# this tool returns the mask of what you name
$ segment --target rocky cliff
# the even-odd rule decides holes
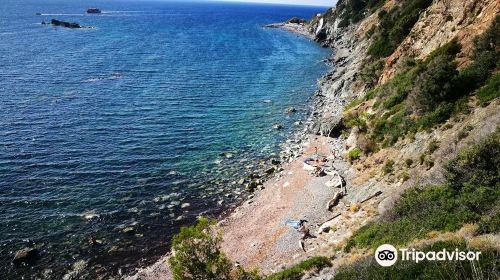
[[[365,225],[371,230],[370,225],[394,216],[394,207],[408,188],[428,185],[447,184],[445,169],[449,161],[497,130],[500,120],[498,79],[498,19],[500,4],[496,0],[368,1],[345,0],[338,3],[336,7],[312,19],[308,27],[320,44],[334,49],[334,55],[330,60],[334,69],[321,80],[321,89],[316,95],[317,106],[313,116],[315,121],[311,128],[312,133],[339,138],[343,144],[345,160],[350,161],[350,169],[341,173],[347,180],[348,192],[336,209],[341,215],[326,225],[335,230],[322,234],[323,243],[312,255],[323,254],[333,257],[334,269],[327,269],[309,279],[321,279],[336,274],[337,268],[353,263],[372,254],[368,247],[359,245],[360,249],[347,253],[342,248],[362,234],[358,229]],[[414,109],[415,95],[421,94],[425,77],[434,77],[433,83],[440,83],[435,77],[441,72],[431,72],[445,60],[449,60],[453,69],[449,77],[450,81],[438,90],[450,92],[445,99],[435,99],[425,114]],[[480,36],[497,38],[489,40],[490,51],[483,54],[492,54],[493,63],[480,62]],[[469,73],[481,66],[489,71],[483,80],[474,86],[469,87],[459,79],[475,79]],[[450,109],[445,115],[437,109],[462,105],[462,110]],[[491,94],[486,102],[481,102],[486,87]],[[382,194],[368,201],[363,200],[378,193]],[[458,46],[454,52],[450,46]]]

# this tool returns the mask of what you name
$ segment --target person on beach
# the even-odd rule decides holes
[[[299,241],[299,245],[301,249],[305,252],[306,252],[305,247],[305,240],[308,238],[315,238],[315,236],[311,235],[309,228],[304,224],[306,223],[301,223],[301,224],[297,231],[303,235]]]

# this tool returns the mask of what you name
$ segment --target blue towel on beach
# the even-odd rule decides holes
[[[302,223],[302,221],[300,220],[287,220],[283,223],[286,223],[284,224],[292,227],[297,230],[300,226]]]

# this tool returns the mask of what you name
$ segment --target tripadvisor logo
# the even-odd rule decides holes
[[[435,251],[431,251],[425,252],[412,249],[400,248],[399,253],[402,261],[411,261],[418,263],[425,260],[430,261],[478,261],[481,253],[476,251],[460,251],[457,249],[450,251],[446,249],[443,249],[437,252]],[[375,253],[375,259],[379,265],[386,267],[394,265],[398,259],[398,250],[395,247],[389,244],[385,244],[378,247]]]
[[[394,265],[397,261],[398,255],[397,251],[395,247],[389,244],[385,244],[378,247],[375,253],[375,258],[378,264],[382,266],[387,267]]]

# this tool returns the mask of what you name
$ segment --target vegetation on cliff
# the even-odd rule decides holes
[[[402,66],[398,74],[388,82],[371,90],[362,98],[354,100],[346,107],[346,123],[348,127],[357,127],[370,144],[360,148],[366,153],[373,152],[373,148],[377,149],[390,146],[406,136],[412,136],[418,131],[430,129],[446,121],[451,117],[469,112],[469,103],[473,95],[477,99],[476,103],[484,106],[500,95],[498,71],[500,63],[500,55],[497,42],[500,37],[500,17],[497,17],[491,27],[482,35],[476,38],[473,53],[471,57],[472,63],[460,71],[454,58],[460,50],[460,45],[454,40],[437,49],[426,59],[421,61],[409,59]],[[367,106],[371,106],[372,112],[366,110]]]
[[[388,11],[382,10],[378,13],[379,23],[377,27],[370,31],[374,40],[368,50],[368,54],[378,57],[385,57],[390,55],[408,35],[424,10],[432,4],[432,0],[404,0],[402,1],[398,1],[398,4]]]
[[[431,231],[456,231],[466,223],[485,223],[479,229],[481,233],[499,232],[499,225],[493,225],[491,221],[498,221],[500,198],[500,132],[499,130],[485,140],[472,147],[461,152],[458,157],[449,162],[445,168],[445,175],[448,183],[444,185],[416,187],[406,190],[395,206],[392,217],[386,220],[374,222],[363,227],[354,234],[345,246],[345,250],[349,251],[353,248],[375,248],[382,244],[404,245],[413,240],[425,237]]]

